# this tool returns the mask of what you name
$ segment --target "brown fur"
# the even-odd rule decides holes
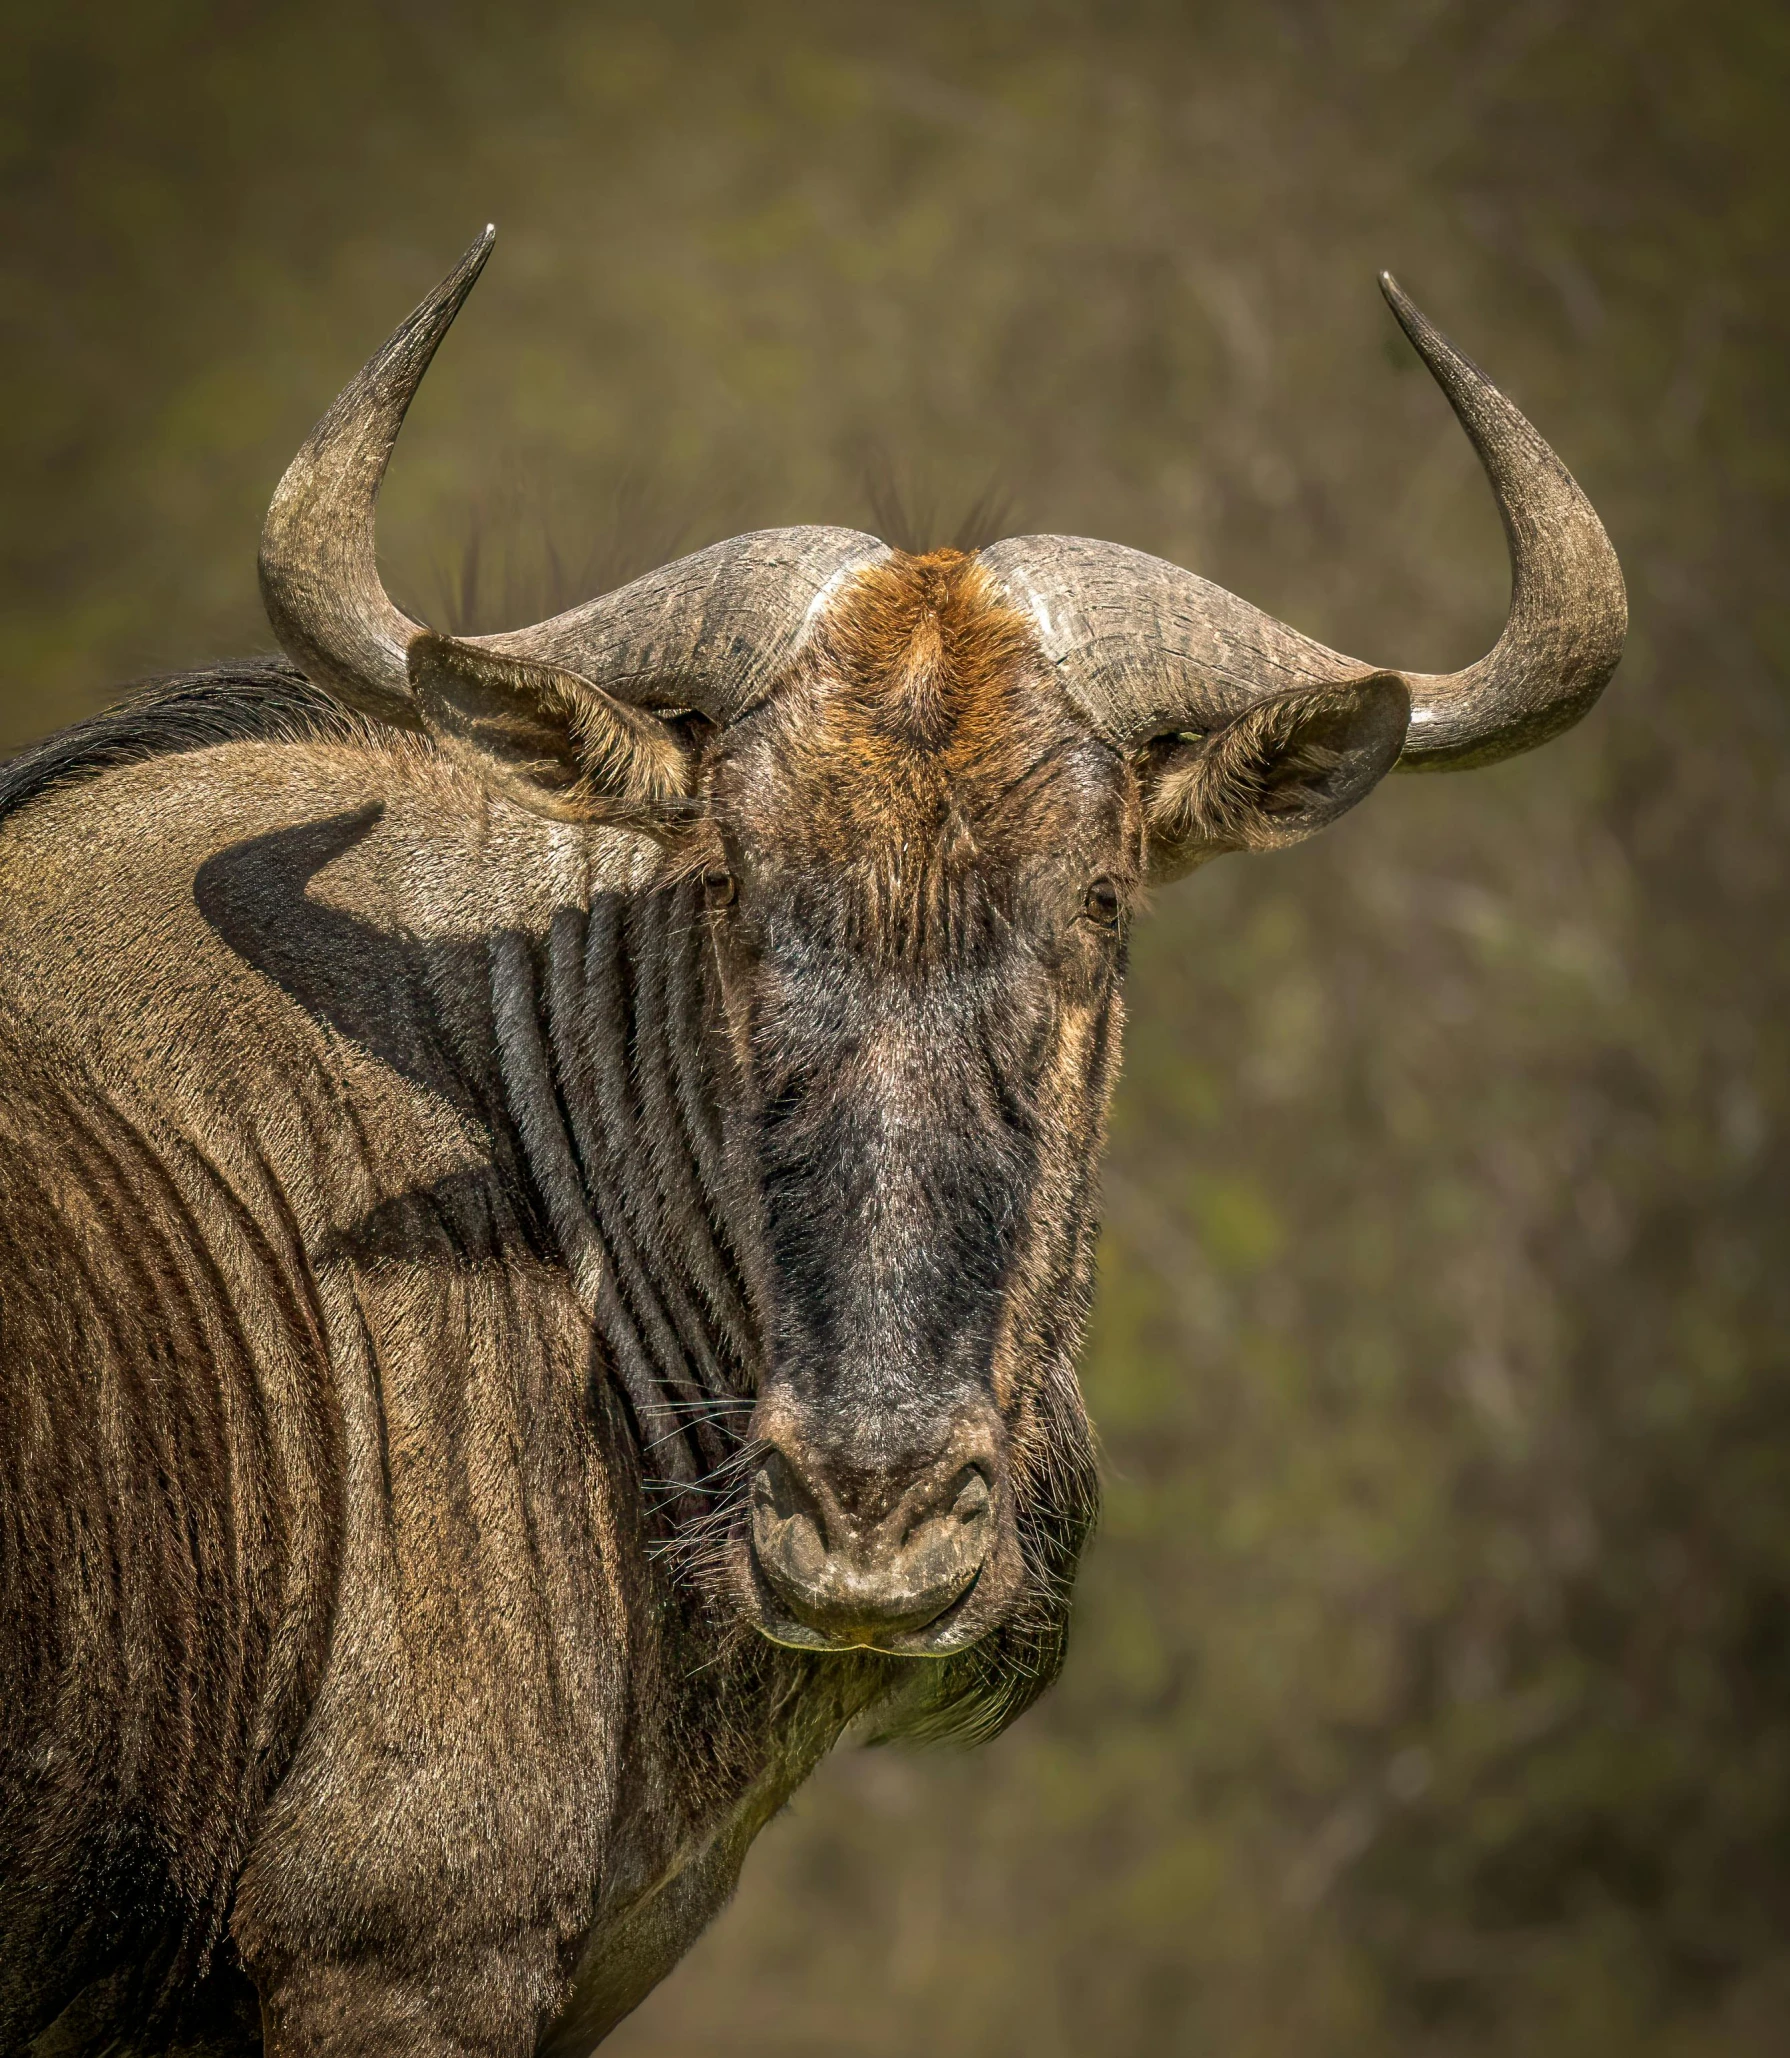
[[[842,592],[765,704],[721,732],[619,708],[581,681],[426,638],[414,667],[438,740],[376,733],[277,665],[181,682],[0,775],[0,1659],[11,1695],[0,1745],[0,2052],[179,2051],[300,2058],[512,2058],[587,2051],[669,1967],[728,1893],[748,1842],[846,1725],[975,1739],[1010,1722],[1055,1675],[1095,1482],[1074,1362],[1092,1288],[1098,1154],[1118,1055],[1125,936],[1150,840],[1277,837],[1275,753],[1331,807],[1350,739],[1330,706],[1131,763],[1090,731],[976,561],[949,550],[875,566]],[[844,1509],[896,1493],[969,1423],[988,1476],[987,1557],[939,1621],[878,1648],[784,1649],[757,1573],[743,1495],[773,1434],[835,1482]]]
[[[1000,601],[993,583],[975,560],[953,549],[916,557],[898,556],[859,575],[821,625],[806,658],[807,677],[823,689],[792,734],[791,780],[821,795],[822,803],[806,825],[790,824],[815,857],[843,863],[857,860],[867,848],[931,850],[953,823],[988,831],[999,802],[1018,795],[1035,801],[1045,788],[1038,773],[1079,729],[1049,685],[1027,621]],[[1008,818],[1009,834],[1046,839],[1054,826],[1047,809]]]

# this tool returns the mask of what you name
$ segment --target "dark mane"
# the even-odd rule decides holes
[[[116,705],[49,736],[0,766],[0,820],[47,791],[120,766],[240,740],[350,739],[367,733],[363,722],[280,657],[225,661],[199,670],[144,680]]]

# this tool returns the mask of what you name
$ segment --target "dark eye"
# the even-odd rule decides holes
[[[1103,877],[1095,880],[1088,888],[1084,899],[1083,912],[1087,920],[1099,927],[1110,928],[1116,925],[1120,911],[1120,894],[1112,879]]]
[[[733,874],[723,868],[714,868],[704,874],[703,887],[706,900],[711,907],[720,908],[731,905],[737,897],[737,883]]]

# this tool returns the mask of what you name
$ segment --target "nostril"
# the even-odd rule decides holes
[[[961,1525],[968,1526],[982,1519],[989,1511],[992,1498],[987,1479],[978,1467],[966,1467],[958,1485],[958,1489],[952,1504],[952,1514]]]
[[[751,1499],[755,1510],[761,1509],[779,1518],[785,1518],[796,1511],[798,1496],[789,1466],[781,1453],[773,1450],[758,1468],[753,1480]]]
[[[909,1504],[909,1511],[901,1532],[901,1545],[905,1549],[926,1532],[936,1529],[941,1523],[968,1528],[988,1514],[992,1498],[987,1479],[978,1465],[965,1466],[951,1481],[943,1494],[933,1492],[918,1496]]]
[[[822,1575],[827,1559],[827,1543],[821,1518],[781,1453],[773,1451],[755,1475],[751,1495],[751,1530],[753,1550],[765,1572],[779,1585],[807,1587]]]

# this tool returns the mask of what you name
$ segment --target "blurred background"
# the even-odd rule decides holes
[[[1630,576],[1635,631],[1607,701],[1566,741],[1489,773],[1393,781],[1335,832],[1292,854],[1226,862],[1163,896],[1138,938],[1087,1394],[1104,1439],[1108,1499],[1063,1684],[999,1745],[972,1757],[842,1753],[759,1843],[735,1906],[611,2045],[629,2058],[1150,2054],[1751,2058],[1790,2043],[1790,803],[1789,14],[1769,0],[1201,0],[1201,4],[595,2],[11,0],[0,48],[1,742],[12,747],[103,703],[131,676],[268,645],[252,569],[259,516],[286,458],[352,370],[491,217],[499,250],[415,409],[384,503],[387,578],[407,604],[454,626],[491,626],[741,527],[838,520],[938,541],[993,494],[1009,528],[1090,532],[1171,556],[1370,662],[1445,669],[1476,656],[1503,620],[1503,546],[1471,452],[1374,291],[1384,264],[1532,415],[1603,510]]]

